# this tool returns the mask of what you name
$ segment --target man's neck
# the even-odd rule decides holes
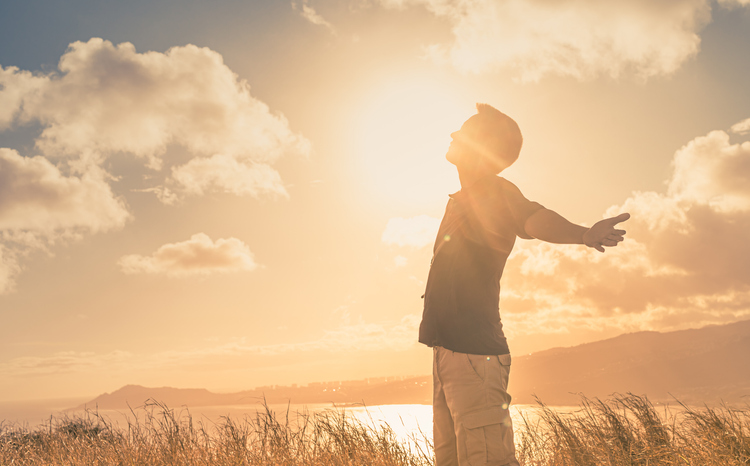
[[[492,172],[484,170],[468,170],[459,168],[458,170],[459,180],[461,185],[461,189],[465,189],[470,187],[475,184],[480,180],[489,176],[494,175]]]

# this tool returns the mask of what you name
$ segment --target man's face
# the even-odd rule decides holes
[[[481,144],[479,140],[480,126],[478,115],[474,115],[465,122],[459,130],[451,134],[452,141],[446,154],[446,159],[451,163],[457,166],[466,165],[470,163],[475,162],[481,150]]]
[[[446,154],[447,160],[461,169],[487,171],[497,174],[512,163],[505,163],[498,153],[505,148],[505,134],[502,128],[495,122],[479,115],[474,115],[465,122],[459,130],[451,134],[452,141]]]

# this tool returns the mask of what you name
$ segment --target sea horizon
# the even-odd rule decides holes
[[[132,410],[124,409],[98,409],[94,406],[86,409],[74,409],[92,398],[77,397],[19,401],[13,402],[0,402],[0,426],[7,428],[19,428],[30,431],[46,427],[61,419],[92,416],[99,417],[118,427],[125,427],[136,418],[141,423],[149,412],[159,417],[166,407],[178,418],[184,419],[191,418],[193,422],[201,422],[207,425],[220,424],[228,418],[239,422],[267,409],[275,413],[277,417],[285,422],[288,413],[290,422],[294,422],[298,414],[303,415],[321,413],[328,410],[342,412],[356,421],[377,427],[387,424],[401,441],[432,439],[432,406],[428,404],[396,404],[366,405],[351,403],[342,404],[332,403],[271,404],[265,405],[261,402],[239,405],[201,406],[194,407],[153,404],[132,406]],[[522,414],[528,418],[539,405],[511,405],[511,414],[515,422],[520,422]],[[578,407],[555,407],[556,410],[574,410]]]

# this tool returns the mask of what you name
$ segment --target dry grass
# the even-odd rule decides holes
[[[679,404],[679,408],[658,413],[647,398],[629,394],[616,396],[604,401],[583,399],[580,409],[573,413],[564,414],[540,403],[538,418],[532,422],[525,416],[523,425],[516,429],[516,439],[519,444],[517,457],[524,466],[675,466],[680,465],[703,466],[750,466],[750,409],[733,409],[726,406],[715,408],[695,408]]]
[[[84,417],[53,419],[48,426],[30,432],[22,429],[0,426],[0,465],[71,465],[80,466],[103,465],[200,465],[337,466],[362,465],[385,466],[420,466],[432,464],[429,452],[422,451],[416,441],[406,444],[399,441],[388,426],[367,425],[354,419],[343,411],[326,411],[313,414],[287,412],[280,418],[266,406],[253,417],[246,417],[240,421],[227,417],[217,424],[196,423],[186,410],[178,414],[157,402],[132,412],[133,419],[122,429],[94,412],[88,412]]]
[[[161,465],[376,466],[424,466],[432,464],[430,446],[423,450],[424,438],[401,443],[387,425],[364,424],[342,411],[328,411],[312,414],[287,412],[280,417],[266,407],[254,416],[239,420],[224,417],[220,423],[207,425],[194,421],[187,411],[177,414],[165,406],[154,403],[132,412],[132,420],[124,427],[117,427],[93,411],[82,417],[52,419],[48,425],[32,431],[0,424],[0,465],[64,465],[69,466],[110,465]],[[626,394],[602,401],[583,399],[580,410],[565,414],[543,405],[516,427],[517,455],[523,466],[668,466],[676,465],[713,466],[750,466],[750,409],[706,408],[699,409],[683,406],[660,414],[646,398]]]

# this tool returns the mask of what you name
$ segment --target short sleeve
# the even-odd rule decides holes
[[[525,230],[525,224],[528,218],[536,212],[544,208],[541,204],[531,201],[524,197],[519,188],[509,181],[503,178],[499,178],[503,181],[503,186],[504,198],[512,218],[512,222],[514,226],[516,235],[521,238],[526,239],[533,239],[533,237],[527,234]]]

